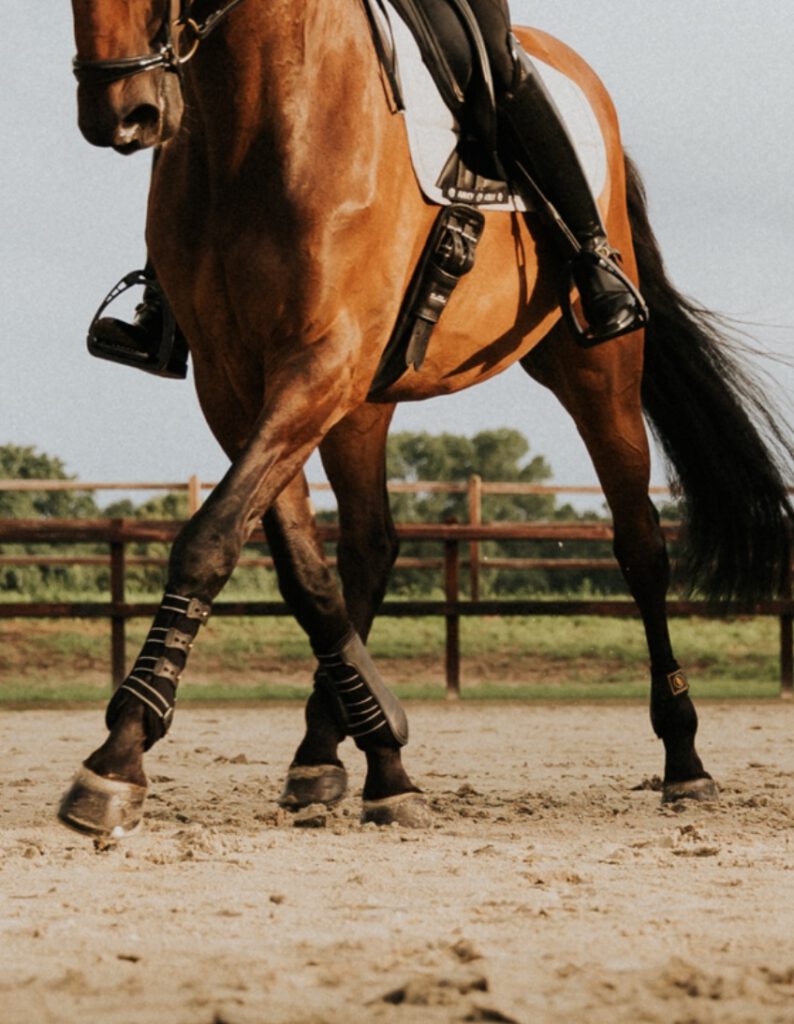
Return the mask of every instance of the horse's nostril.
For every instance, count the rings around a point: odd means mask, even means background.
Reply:
[[[125,128],[134,128],[147,129],[156,128],[159,123],[160,117],[160,112],[157,107],[152,104],[145,103],[137,106],[124,117],[122,123]]]
[[[117,123],[113,136],[113,145],[119,153],[131,153],[152,144],[157,141],[161,123],[161,115],[158,107],[148,103],[141,103],[133,108]]]

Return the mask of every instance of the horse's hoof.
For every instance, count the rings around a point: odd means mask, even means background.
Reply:
[[[131,835],[141,826],[146,787],[100,776],[83,765],[75,777],[71,787],[62,799],[58,812],[59,819],[66,825],[81,832],[96,836],[118,839]]]
[[[719,799],[719,791],[716,783],[710,778],[699,778],[692,780],[678,782],[666,783],[663,788],[662,803],[671,803],[686,799],[704,801],[715,801]]]
[[[427,828],[432,824],[433,818],[429,804],[423,793],[409,792],[376,800],[364,800],[361,820],[362,824],[371,823],[381,826],[395,824],[411,828]]]
[[[320,803],[332,808],[345,796],[347,789],[347,773],[343,766],[331,765],[293,765],[288,771],[283,790],[278,801],[281,807],[291,810],[297,810],[316,803]]]

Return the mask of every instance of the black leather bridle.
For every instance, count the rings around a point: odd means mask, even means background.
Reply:
[[[182,68],[195,54],[200,44],[242,0],[230,0],[199,22],[191,16],[193,0],[167,0],[163,22],[152,44],[158,48],[146,54],[107,59],[85,60],[75,57],[72,63],[74,74],[80,84],[89,85],[106,85],[122,79],[161,68],[168,72],[180,73]],[[184,32],[190,33],[192,43],[185,52],[179,52],[174,36],[174,24],[181,26]],[[179,18],[173,18],[174,5],[179,2]]]

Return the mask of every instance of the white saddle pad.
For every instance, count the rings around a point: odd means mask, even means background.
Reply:
[[[469,201],[493,210],[524,210],[527,206],[517,194],[509,195],[502,191],[465,196],[457,192],[454,196],[445,195],[438,184],[442,172],[457,145],[459,133],[457,122],[441,97],[424,62],[413,34],[393,6],[386,0],[397,57],[398,72],[405,105],[404,115],[413,166],[420,188],[428,200],[439,205]],[[534,63],[559,110],[574,142],[593,194],[598,197],[606,184],[607,170],[606,148],[599,124],[585,94],[577,84],[552,67],[534,58]]]

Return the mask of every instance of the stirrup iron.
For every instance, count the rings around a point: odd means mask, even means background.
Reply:
[[[87,333],[87,349],[92,356],[140,369],[162,377],[184,379],[187,374],[187,344],[177,325],[169,304],[158,281],[143,270],[136,270],[127,274],[112,288],[99,307],[92,320]],[[120,338],[113,340],[99,336],[96,329],[107,307],[128,290],[139,285],[156,293],[162,312],[162,329],[158,347],[153,351],[141,345],[136,345],[132,337]]]

